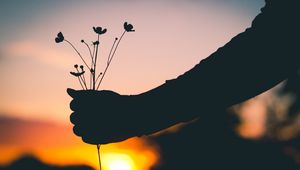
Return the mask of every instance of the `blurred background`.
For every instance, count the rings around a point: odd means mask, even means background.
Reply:
[[[50,168],[68,167],[81,169],[98,168],[96,146],[85,144],[72,133],[72,126],[68,119],[70,114],[69,103],[71,99],[66,92],[67,88],[81,89],[77,80],[69,74],[75,64],[82,64],[80,59],[68,45],[55,43],[54,39],[59,31],[63,32],[66,39],[72,42],[87,59],[89,54],[80,41],[82,39],[89,43],[96,40],[96,36],[92,29],[93,26],[101,26],[109,30],[100,39],[100,50],[99,67],[102,71],[109,51],[115,37],[119,37],[123,30],[123,23],[127,21],[133,24],[136,32],[126,35],[121,43],[114,60],[101,87],[123,94],[135,94],[143,92],[162,84],[166,80],[175,78],[188,70],[222,46],[237,34],[245,30],[264,5],[264,0],[199,0],[172,0],[152,1],[140,0],[82,1],[78,0],[66,1],[13,0],[0,2],[0,79],[0,165],[3,169],[16,168],[23,168],[27,165],[46,166]],[[299,74],[295,73],[293,77],[267,92],[241,104],[234,106],[228,110],[210,114],[215,115],[214,121],[206,122],[199,120],[187,125],[181,125],[149,137],[135,138],[119,143],[104,145],[102,151],[103,165],[106,170],[133,170],[170,169],[193,167],[197,160],[208,155],[203,147],[194,147],[197,145],[208,146],[204,143],[214,139],[219,147],[230,149],[232,142],[249,149],[240,153],[248,153],[250,148],[259,148],[259,153],[267,158],[268,154],[277,155],[264,149],[265,144],[258,141],[276,141],[271,150],[279,150],[278,154],[298,165],[300,161],[297,143],[297,135],[299,131]],[[196,134],[202,133],[203,129],[207,131],[200,135],[201,139],[190,140]],[[248,154],[247,160],[252,160],[253,155]],[[175,167],[167,166],[172,160]],[[194,159],[186,159],[188,154]],[[224,138],[221,134],[230,134]],[[214,153],[213,149],[208,153]],[[167,144],[173,143],[172,147]],[[223,149],[214,151],[219,152]]]

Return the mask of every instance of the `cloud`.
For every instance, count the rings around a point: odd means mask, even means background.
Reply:
[[[28,152],[35,155],[44,162],[51,164],[65,165],[86,164],[94,167],[98,167],[98,160],[96,154],[96,146],[83,143],[81,139],[73,134],[71,122],[69,125],[62,125],[44,121],[28,120],[5,116],[0,115],[0,145],[1,155],[5,155],[5,157],[0,157],[0,164],[6,164],[17,158],[21,155]],[[124,154],[129,155],[138,169],[143,170],[149,170],[151,166],[157,163],[159,158],[158,150],[153,143],[148,143],[144,138],[133,138],[122,142],[102,146],[101,152],[103,156],[103,166],[108,162],[107,155],[116,154]]]
[[[69,57],[72,56],[65,53],[57,49],[58,50],[54,49],[56,48],[54,43],[53,47],[45,46],[47,45],[42,45],[41,43],[33,41],[25,41],[19,40],[21,41],[17,41],[9,43],[8,44],[3,46],[1,50],[1,46],[0,48],[0,53],[1,51],[4,53],[8,56],[11,57],[28,57],[38,61],[42,63],[51,65],[57,67],[63,68],[67,68],[70,64],[70,63],[74,63],[74,60],[73,60]]]
[[[72,144],[72,139],[75,138],[72,133],[71,127],[66,126],[49,122],[37,121],[31,120],[27,120],[4,116],[0,116],[0,145],[6,145],[25,146],[31,148],[33,148],[38,145],[48,145],[55,146]],[[60,140],[53,140],[53,136],[60,138]]]

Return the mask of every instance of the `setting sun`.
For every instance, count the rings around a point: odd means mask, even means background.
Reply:
[[[226,43],[233,37],[250,26],[252,20],[264,5],[264,0],[233,1],[229,3],[217,0],[208,0],[196,1],[192,0],[180,1],[167,0],[161,1],[152,1],[142,0],[138,1],[126,0],[105,1],[101,0],[73,1],[51,1],[17,0],[15,1],[2,1],[0,7],[0,21],[1,25],[0,34],[0,95],[0,168],[13,166],[20,160],[36,160],[37,166],[47,166],[62,169],[90,168],[87,170],[99,170],[98,156],[96,146],[84,143],[81,138],[73,133],[73,125],[70,121],[70,103],[72,99],[66,91],[67,87],[78,90],[82,88],[77,77],[69,73],[77,70],[76,64],[81,69],[80,65],[85,63],[77,55],[70,46],[63,47],[59,42],[65,38],[70,41],[88,63],[84,68],[90,67],[90,61],[97,65],[98,75],[106,70],[107,60],[114,46],[117,47],[119,41],[114,42],[116,37],[120,40],[124,30],[132,33],[124,38],[117,51],[116,56],[99,90],[110,90],[122,95],[132,95],[141,94],[183,74]],[[136,137],[120,142],[101,145],[101,156],[102,170],[149,170],[162,168],[164,163],[174,156],[186,156],[179,154],[172,154],[173,150],[165,151],[175,140],[171,140],[169,145],[164,141],[169,139],[168,133],[155,133],[157,135]],[[241,131],[248,136],[264,130],[261,126],[251,122],[241,127]],[[90,55],[95,56],[97,52],[89,49],[100,34],[104,34],[100,27],[107,28],[106,34],[101,36],[97,48],[100,43],[98,63],[90,59]],[[111,113],[103,112],[103,102],[99,104],[99,109],[95,109],[104,118],[94,123],[89,122],[91,126],[104,125],[100,122],[110,123],[108,119],[103,119]],[[122,110],[125,119],[119,119],[111,124],[121,121],[125,126],[132,127],[126,118],[138,119],[144,115],[149,117],[143,112],[132,118],[130,113]],[[174,134],[181,127],[182,124],[166,129]],[[254,130],[249,124],[255,124],[258,128]],[[121,108],[116,102],[112,102],[116,108]],[[134,27],[130,29],[130,25],[124,22],[132,23]],[[151,124],[155,128],[157,121]],[[62,31],[64,36],[57,36]],[[254,108],[250,111],[255,111],[260,108]],[[110,127],[105,127],[107,133]],[[29,168],[33,169],[46,169],[44,168]],[[90,76],[85,76],[89,81]],[[264,122],[263,116],[260,122]]]
[[[134,163],[132,159],[129,155],[125,154],[107,154],[104,159],[104,165],[105,169],[103,170],[134,170],[136,169]]]

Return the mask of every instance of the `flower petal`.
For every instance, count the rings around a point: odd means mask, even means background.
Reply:
[[[125,31],[129,32],[133,32],[136,30],[133,30],[133,25],[131,24],[129,24],[126,22],[123,24]]]

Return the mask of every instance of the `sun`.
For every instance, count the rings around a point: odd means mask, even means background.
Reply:
[[[106,170],[134,170],[136,169],[134,165],[134,163],[132,159],[129,155],[125,154],[109,154],[105,155],[103,162],[105,169]]]
[[[132,168],[130,164],[128,164],[130,163],[124,160],[114,160],[113,162],[112,160],[108,166],[108,170],[132,170]]]

